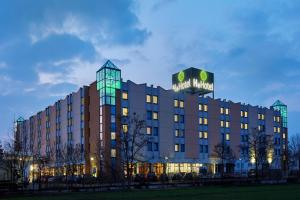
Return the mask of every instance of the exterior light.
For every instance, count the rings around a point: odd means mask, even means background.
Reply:
[[[92,160],[90,161],[94,161],[94,157],[89,158]]]

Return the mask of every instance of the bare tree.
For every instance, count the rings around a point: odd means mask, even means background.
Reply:
[[[123,172],[125,177],[127,181],[127,185],[130,186],[132,180],[134,168],[137,162],[145,162],[147,159],[144,148],[149,140],[149,136],[146,135],[145,128],[145,120],[141,119],[135,112],[133,115],[128,117],[124,117],[122,120],[124,125],[124,121],[128,125],[127,128],[123,127],[120,136],[120,140],[121,164],[124,168]]]
[[[71,178],[70,183],[71,181],[71,187],[74,177],[75,173],[77,173],[82,160],[82,157],[83,153],[81,149],[81,145],[79,144],[74,144],[76,145],[70,144],[66,144],[63,148],[60,156],[63,161],[63,165],[65,168],[66,172],[65,175],[67,185],[69,183],[68,178]]]
[[[223,142],[216,144],[214,148],[214,152],[215,156],[221,163],[220,165],[221,169],[221,176],[223,179],[224,173],[224,169],[225,165],[232,164],[233,164],[235,160],[235,156],[231,147],[224,141]]]
[[[298,175],[300,175],[300,134],[295,134],[297,135],[292,135],[289,140],[289,147],[288,145],[289,153],[289,161],[290,165],[294,168],[294,167],[298,168]]]
[[[241,145],[241,148],[248,148],[249,156],[249,161],[253,164],[254,162],[255,166],[255,170],[256,178],[258,178],[259,170],[261,170],[261,176],[263,176],[263,171],[264,167],[269,165],[268,159],[270,156],[270,154],[273,154],[273,137],[270,135],[265,133],[265,131],[260,131],[256,128],[253,128],[249,133],[247,142],[245,145]]]

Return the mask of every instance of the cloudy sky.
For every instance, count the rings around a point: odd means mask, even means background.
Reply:
[[[300,1],[278,0],[263,1],[259,0],[208,0],[156,0],[152,1],[110,0],[51,0],[47,1],[33,0],[2,0],[0,4],[0,137],[5,137],[11,131],[13,119],[19,116],[28,117],[82,86],[95,81],[95,71],[109,58],[122,69],[123,80],[129,79],[138,83],[146,83],[171,88],[171,74],[185,67],[198,67],[214,72],[216,81],[216,97],[229,99],[238,102],[242,102],[269,107],[278,98],[288,105],[290,134],[300,133]]]

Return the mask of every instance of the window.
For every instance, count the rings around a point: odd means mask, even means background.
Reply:
[[[245,116],[244,115],[244,112],[243,111],[239,112],[241,113],[241,117]]]
[[[248,118],[246,117],[248,117],[248,112],[246,110],[244,113],[244,117]]]
[[[125,133],[129,132],[128,131],[128,125],[122,125],[122,131]]]
[[[147,127],[147,134],[150,135],[152,134],[152,128],[151,127]]]
[[[152,96],[153,100],[152,98],[153,101],[153,104],[158,104],[158,96]]]
[[[226,140],[229,141],[230,139],[230,134],[228,133],[226,133]]]
[[[124,116],[128,116],[128,108],[124,107],[123,109],[122,107],[122,115]]]
[[[146,95],[146,101],[147,103],[151,103],[151,96],[150,95]]]
[[[116,140],[116,133],[115,132],[111,132],[111,140]]]
[[[180,118],[179,122],[182,123],[184,123],[184,115],[181,115],[179,116]]]
[[[277,131],[277,127],[274,127],[274,133],[278,132]]]
[[[184,101],[180,101],[179,104],[180,102],[179,106],[180,108],[184,108]]]
[[[221,128],[222,127],[224,127],[224,121],[220,121]]]
[[[229,115],[229,110],[230,109],[226,108],[226,115]]]
[[[226,121],[226,128],[229,128],[230,124],[230,122]]]
[[[124,91],[122,94],[122,99],[124,100],[128,100],[128,92]]]
[[[174,122],[178,122],[179,121],[179,117],[176,113],[174,116]]]
[[[199,124],[202,124],[207,125],[208,123],[208,122],[207,118],[199,118]]]
[[[283,132],[282,138],[285,139],[286,138],[286,134],[284,133]]]
[[[147,149],[148,151],[152,151],[152,143],[151,142],[147,142]]]
[[[203,108],[202,104],[199,104],[199,111],[202,111],[203,109]]]
[[[158,120],[158,112],[153,112],[152,114],[152,118],[155,120]]]
[[[115,158],[116,156],[116,149],[111,149],[111,157]]]
[[[199,138],[203,139],[207,139],[208,135],[208,134],[209,133],[205,132],[200,131],[199,134]]]
[[[280,133],[280,127],[278,127],[277,130],[278,133]]]
[[[178,100],[175,99],[174,102],[174,107],[178,107],[179,105],[178,104]]]
[[[220,109],[220,113],[223,114],[224,114],[224,108],[222,106]]]
[[[185,152],[185,144],[181,144],[180,150],[182,151],[180,152]]]
[[[204,111],[207,112],[208,110],[208,106],[206,105],[204,105]]]
[[[152,120],[152,112],[151,111],[147,111],[147,120]]]
[[[175,144],[174,150],[176,151],[174,152],[179,152],[179,144]]]
[[[245,124],[241,123],[241,129],[244,129],[244,125]]]
[[[281,117],[277,116],[277,122],[280,122],[280,118]]]
[[[175,131],[175,137],[179,137],[179,130],[177,128]]]
[[[154,127],[153,130],[153,134],[154,136],[158,136],[158,127]]]
[[[248,129],[248,124],[246,124],[248,123],[244,124],[244,129]]]
[[[116,121],[115,115],[111,115],[111,123],[115,123]]]

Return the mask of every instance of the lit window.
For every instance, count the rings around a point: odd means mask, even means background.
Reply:
[[[220,121],[221,128],[222,127],[224,127],[224,121]]]
[[[184,101],[179,101],[180,105],[179,106],[180,108],[184,108]]]
[[[275,123],[276,121],[276,116],[273,117],[274,121]]]
[[[179,117],[176,113],[174,116],[174,122],[178,122],[179,118],[178,120]]]
[[[275,126],[274,128],[274,133],[278,132],[277,131],[277,128]]]
[[[228,132],[226,135],[226,140],[229,141],[230,139],[230,134]]]
[[[150,95],[146,95],[146,101],[147,103],[151,103],[151,96]]]
[[[206,105],[204,105],[204,111],[207,112],[208,110],[208,106]]]
[[[179,144],[175,144],[175,152],[179,152]]]
[[[116,156],[116,149],[111,149],[111,157],[115,158]]]
[[[207,125],[208,123],[208,122],[207,118],[204,118],[204,124]]]
[[[278,133],[280,133],[280,127],[278,127],[277,130]]]
[[[283,132],[282,138],[285,139],[286,138],[286,134],[284,133]]]
[[[224,112],[224,108],[222,106],[220,109],[220,113],[223,114]]]
[[[158,104],[158,96],[152,96],[153,100],[152,98],[153,101],[153,104]]]
[[[244,112],[243,111],[239,112],[241,113],[241,117],[245,116],[244,115]]]
[[[200,131],[199,134],[199,138],[203,138],[203,132]]]
[[[149,136],[152,132],[152,128],[151,127],[147,127],[147,133]]]
[[[202,104],[199,104],[199,111],[202,111],[203,109],[203,108]]]
[[[230,122],[226,121],[226,127],[227,129],[230,125]]]
[[[123,92],[122,95],[122,99],[127,100],[128,100],[128,92]]]
[[[115,132],[111,132],[111,140],[115,140],[116,138],[116,133]]]
[[[230,109],[226,108],[226,115],[229,115],[229,110]]]
[[[152,115],[152,119],[157,120],[158,118],[158,112],[153,112]]]
[[[244,128],[247,129],[248,129],[248,124],[244,124]]]
[[[244,129],[244,125],[245,124],[241,123],[241,129]]]
[[[244,117],[248,118],[246,117],[248,117],[248,112],[246,110],[244,113]]]
[[[128,116],[128,108],[124,108],[126,107],[122,108],[122,115],[124,116]]]
[[[277,116],[277,122],[280,122],[280,118],[281,117]]]
[[[199,118],[199,124],[203,124],[203,118]]]
[[[179,137],[179,130],[177,128],[175,131],[175,137]]]
[[[265,118],[265,115],[263,113],[262,115],[262,120],[266,119]]]
[[[203,138],[206,139],[208,138],[208,133],[207,132],[203,132]]]
[[[178,107],[178,100],[175,99],[174,102],[174,107]]]
[[[127,133],[128,131],[128,125],[122,125],[122,129],[124,133]]]

